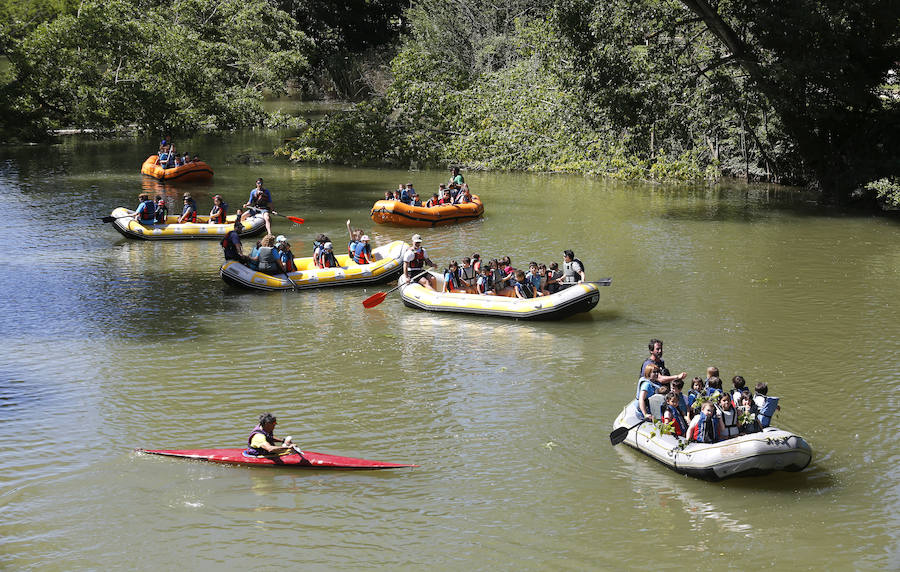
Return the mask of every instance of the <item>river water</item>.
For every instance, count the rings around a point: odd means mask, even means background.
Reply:
[[[141,190],[158,191],[138,170],[156,141],[145,139],[93,141],[72,137],[55,145],[0,148],[0,258],[0,337],[0,424],[8,444],[0,450],[0,567],[7,569],[263,569],[283,564],[296,569],[585,569],[708,568],[884,569],[897,566],[900,490],[897,400],[900,329],[895,302],[900,289],[900,227],[895,220],[819,209],[803,191],[728,183],[717,186],[676,187],[532,174],[464,173],[487,207],[484,220],[421,232],[430,255],[438,263],[478,252],[485,257],[510,255],[514,265],[556,261],[571,247],[593,278],[614,277],[594,311],[558,323],[534,323],[427,313],[405,308],[395,294],[370,311],[359,303],[380,288],[268,293],[236,291],[219,279],[220,249],[216,242],[159,243],[128,241],[98,220],[119,205],[134,207]],[[805,436],[815,451],[812,465],[800,473],[709,483],[681,476],[624,446],[610,447],[611,423],[630,397],[651,336],[664,340],[669,369],[699,375],[715,364],[726,380],[739,373],[751,383],[766,381],[783,406],[774,423]],[[318,231],[345,244],[344,220],[366,229],[376,245],[412,235],[407,229],[376,226],[365,217],[374,199],[407,180],[428,193],[449,176],[443,171],[400,171],[293,165],[267,155],[279,140],[278,133],[249,132],[184,140],[179,148],[201,154],[217,171],[211,184],[164,188],[171,200],[190,189],[205,210],[218,192],[233,206],[244,202],[257,176],[263,176],[280,212],[306,218],[302,227],[277,218],[274,231],[288,235],[296,253],[308,254]],[[134,448],[241,447],[260,412],[270,410],[279,416],[278,434],[290,434],[308,450],[419,464],[420,468],[378,472],[272,471],[211,465],[136,454]]]

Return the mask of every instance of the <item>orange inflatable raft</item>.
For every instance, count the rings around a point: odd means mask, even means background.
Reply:
[[[443,205],[431,207],[412,206],[396,200],[380,200],[375,203],[370,212],[371,219],[377,224],[387,224],[410,227],[429,227],[453,224],[473,220],[482,216],[484,211],[483,203],[477,195],[472,195],[472,202],[456,205]]]
[[[184,165],[167,169],[157,164],[158,156],[155,154],[147,158],[143,164],[141,170],[142,174],[149,176],[162,181],[198,181],[210,179],[213,175],[213,171],[205,162],[201,161],[194,162]]]

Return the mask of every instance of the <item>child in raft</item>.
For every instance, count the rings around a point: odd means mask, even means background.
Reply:
[[[739,375],[735,375],[732,380],[733,388],[731,392],[733,402],[736,404],[739,402],[741,395],[746,388],[746,382],[744,378]]]
[[[749,390],[745,390],[740,397],[736,408],[739,419],[739,428],[741,434],[747,434],[761,432],[762,429],[759,423],[757,411]]]
[[[690,419],[696,414],[693,406],[697,399],[701,396],[705,394],[704,385],[704,380],[698,376],[696,376],[692,379],[691,388],[687,396],[688,414]]]
[[[715,377],[718,378],[720,374],[719,373],[719,369],[715,366],[709,366],[707,369],[707,376],[705,382],[708,388],[709,380]]]
[[[758,416],[760,426],[764,428],[770,425],[772,417],[776,411],[780,411],[780,405],[778,405],[779,397],[768,397],[768,385],[764,382],[758,382],[755,387],[755,394],[753,399],[759,413]]]
[[[684,379],[676,379],[671,382],[671,391],[677,395],[678,399],[678,403],[677,407],[683,416],[688,416],[688,405],[686,397],[682,391],[684,386]]]
[[[442,291],[449,293],[463,291],[459,277],[459,269],[457,261],[451,260],[449,263],[448,268],[444,270],[443,275],[444,281]]]
[[[717,406],[717,413],[722,422],[725,431],[721,435],[721,440],[729,439],[738,436],[740,432],[738,420],[738,414],[733,405],[731,395],[727,393],[721,393],[718,399]]]
[[[680,392],[670,391],[665,398],[665,405],[662,418],[662,422],[673,425],[674,434],[678,437],[684,437],[687,433],[688,425],[679,407],[680,403]],[[677,380],[682,382],[683,385],[683,380]]]
[[[694,442],[709,443],[713,443],[719,441],[724,433],[725,429],[721,419],[716,414],[716,409],[711,400],[703,403],[700,409],[700,413],[693,418],[688,427],[687,433],[690,441]]]
[[[720,378],[716,376],[714,376],[707,379],[706,386],[706,392],[708,396],[712,396],[716,393],[723,394],[722,386],[722,382]]]
[[[491,272],[488,266],[482,266],[479,271],[479,275],[476,282],[476,293],[486,295],[494,295],[494,292],[492,288]]]

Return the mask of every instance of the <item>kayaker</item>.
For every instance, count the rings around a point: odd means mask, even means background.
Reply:
[[[209,224],[225,224],[226,220],[228,205],[223,200],[221,196],[217,194],[213,198],[214,204],[209,215]],[[240,213],[238,213],[238,220],[240,217]]]
[[[266,230],[267,234],[272,234],[271,227],[271,217],[270,213],[277,214],[272,207],[272,197],[270,192],[267,188],[263,187],[263,179],[258,177],[255,188],[251,190],[248,201],[242,206],[248,210],[242,215],[242,220],[261,213],[265,221]]]
[[[294,452],[294,446],[290,436],[283,439],[276,438],[273,433],[277,422],[276,417],[270,413],[265,413],[260,416],[258,425],[252,430],[248,438],[248,445],[247,454],[254,456],[279,455],[289,454]]]
[[[563,275],[560,285],[560,289],[564,289],[585,281],[585,277],[584,264],[579,260],[575,258],[573,251],[568,249],[563,252],[564,256]]]
[[[187,223],[192,223],[196,222],[197,213],[196,204],[190,193],[184,193],[183,198],[184,203],[183,207],[183,211],[177,222],[180,224]]]
[[[410,282],[417,275],[424,271],[426,266],[434,268],[435,264],[428,258],[424,248],[422,246],[422,237],[418,234],[413,234],[412,239],[413,247],[405,251],[403,258],[403,274]],[[433,277],[427,272],[417,278],[418,283],[427,289],[434,290]]]
[[[238,215],[234,222],[233,229],[227,233],[221,242],[223,248],[225,260],[236,260],[243,263],[247,262],[247,257],[243,256],[242,246],[239,233],[243,230],[243,226]]]
[[[140,202],[132,217],[142,225],[153,225],[156,221],[155,215],[156,211],[156,207],[154,201],[150,200],[149,195],[145,193],[140,193],[139,198]]]

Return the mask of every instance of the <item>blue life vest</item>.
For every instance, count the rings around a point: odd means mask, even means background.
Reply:
[[[156,208],[154,200],[146,200],[141,203],[142,208],[140,214],[139,222],[143,224],[154,224],[156,219],[155,218]]]
[[[371,250],[369,245],[365,242],[360,242],[356,243],[355,249],[353,255],[354,262],[361,265],[369,263],[364,257],[363,254],[368,252],[370,254]]]
[[[457,274],[448,269],[444,274],[444,282],[448,289],[452,290],[457,289],[455,290],[461,289],[459,278]]]
[[[674,426],[677,426],[676,431],[677,435],[682,436],[686,435],[687,428],[687,424],[684,418],[679,409],[668,404],[665,405],[670,414],[674,422]]]
[[[348,244],[348,253],[352,260],[355,256],[355,253],[356,247],[358,243],[356,240],[351,240]]]
[[[757,419],[761,427],[764,428],[769,427],[773,416],[778,405],[779,399],[778,397],[771,397],[759,394],[755,394],[754,401],[761,397],[766,402],[760,406],[757,402],[758,410],[758,414]]]
[[[708,416],[704,413],[701,412],[697,426],[695,427],[696,435],[695,441],[703,443],[713,443],[719,441],[720,438],[718,425],[716,415]]]
[[[259,247],[255,246],[251,251],[249,256],[248,265],[252,270],[259,270]]]
[[[258,424],[251,432],[248,438],[248,447],[246,453],[255,456],[271,455],[267,450],[251,447],[251,443],[254,435],[259,434],[264,436],[269,445],[275,446],[273,434],[265,432]]]

